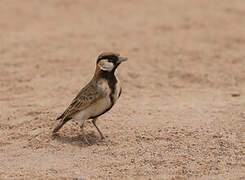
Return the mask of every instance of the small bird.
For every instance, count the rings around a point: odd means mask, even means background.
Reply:
[[[114,73],[118,66],[123,62],[127,60],[127,58],[122,56],[118,53],[114,52],[104,52],[99,55],[97,59],[96,65],[96,69],[93,77],[89,83],[83,88],[80,91],[65,111],[55,120],[60,120],[56,126],[53,130],[53,134],[56,134],[62,127],[65,123],[72,119],[78,120],[81,122],[80,127],[84,137],[85,141],[89,144],[87,139],[83,132],[84,122],[89,119],[92,119],[92,123],[100,134],[101,139],[105,139],[102,133],[95,123],[98,117],[102,115],[111,109],[121,95],[122,90],[120,82]]]

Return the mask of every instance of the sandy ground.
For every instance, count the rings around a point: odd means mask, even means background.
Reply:
[[[245,5],[245,0],[214,0],[210,1],[192,0],[160,0],[152,1],[144,0],[106,1],[50,0],[46,1],[36,0],[2,0],[0,4],[0,179],[58,179],[62,178],[89,179],[245,179],[245,173]],[[95,128],[88,122],[86,126],[86,133],[92,145],[88,146],[83,140],[79,130],[79,125],[72,121],[66,124],[57,138],[52,139],[51,132],[57,116],[64,111],[78,91],[89,81],[94,71],[96,58],[101,51],[118,51],[129,58],[128,62],[120,66],[118,72],[123,88],[123,93],[118,103],[111,111],[100,118],[98,125],[107,137],[102,142]]]

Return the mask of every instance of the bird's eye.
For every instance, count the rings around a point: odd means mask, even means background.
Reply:
[[[108,61],[110,62],[114,62],[116,60],[113,58],[109,58]]]
[[[118,58],[115,56],[113,56],[109,58],[109,62],[116,62]]]

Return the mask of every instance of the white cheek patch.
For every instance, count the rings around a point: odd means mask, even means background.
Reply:
[[[112,62],[108,62],[108,60],[101,60],[98,65],[99,65],[100,69],[106,71],[112,71],[113,67],[114,69],[114,64]]]

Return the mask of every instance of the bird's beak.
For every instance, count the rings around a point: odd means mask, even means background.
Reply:
[[[118,63],[120,64],[122,62],[127,61],[128,58],[123,56],[119,56]]]

